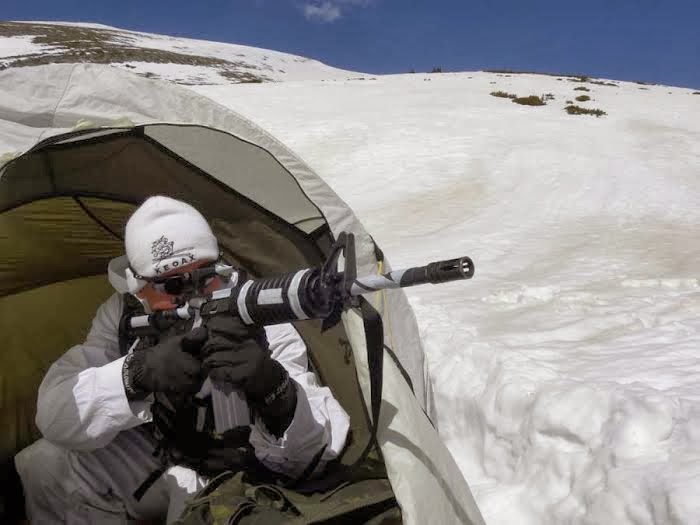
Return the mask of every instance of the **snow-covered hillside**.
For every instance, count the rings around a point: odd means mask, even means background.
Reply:
[[[700,515],[700,283],[697,269],[700,252],[700,95],[688,89],[583,78],[486,73],[424,74],[366,77],[272,51],[103,29],[115,46],[142,46],[183,56],[205,56],[234,63],[238,51],[245,66],[215,66],[287,82],[232,85],[211,66],[183,62],[142,65],[133,60],[118,63],[186,84],[260,124],[304,158],[354,210],[395,267],[416,265],[439,259],[469,255],[476,263],[476,276],[470,281],[407,289],[425,342],[437,396],[439,430],[468,480],[489,525],[621,524],[696,524]],[[0,51],[6,64],[28,54],[51,51],[32,34],[2,35]],[[545,106],[521,106],[490,92],[545,98]],[[606,116],[569,115],[564,108],[571,105],[604,110]]]
[[[82,62],[107,63],[153,78],[159,78],[184,85],[221,84],[291,80],[340,79],[357,76],[357,73],[337,69],[311,59],[280,52],[240,45],[220,43],[123,30],[99,24],[85,24],[45,22],[0,22],[0,67],[17,67],[59,62]]]
[[[687,89],[606,81],[581,82],[561,77],[476,73],[386,76],[375,79],[195,88],[264,126],[302,156],[351,205],[396,268],[464,254],[474,258],[477,273],[472,281],[408,289],[427,349],[437,395],[440,431],[470,484],[489,525],[628,524],[695,524],[700,516],[700,338],[700,290],[697,263],[700,257],[700,96]],[[552,94],[545,107],[521,106],[489,94],[499,90],[523,96]],[[607,116],[569,115],[563,110],[567,102],[604,110]],[[574,101],[580,95],[591,96],[590,102]]]

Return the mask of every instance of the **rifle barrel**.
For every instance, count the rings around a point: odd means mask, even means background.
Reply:
[[[459,258],[434,262],[422,267],[414,267],[406,269],[397,270],[380,275],[372,275],[358,278],[352,283],[350,291],[351,295],[355,296],[385,289],[402,288],[426,283],[437,284],[455,280],[470,279],[474,274],[474,265],[472,260],[467,256]]]

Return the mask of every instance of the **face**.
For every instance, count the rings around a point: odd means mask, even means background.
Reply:
[[[140,299],[145,300],[153,311],[171,309],[182,305],[188,299],[195,296],[204,296],[220,288],[223,283],[219,276],[215,274],[201,279],[197,284],[192,281],[192,271],[213,266],[214,261],[199,261],[189,265],[183,266],[162,275],[150,281],[136,294]]]

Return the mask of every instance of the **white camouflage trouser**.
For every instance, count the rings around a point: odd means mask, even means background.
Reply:
[[[42,438],[16,455],[15,463],[24,488],[27,514],[32,525],[68,524],[73,525],[125,525],[134,520],[164,520],[167,516],[167,523],[174,521],[182,512],[188,496],[197,492],[206,485],[206,480],[191,469],[177,466],[169,468],[149,489],[140,501],[136,501],[132,494],[159,465],[152,455],[154,444],[148,433],[137,428],[121,432],[106,447],[91,451],[73,451],[61,448]]]

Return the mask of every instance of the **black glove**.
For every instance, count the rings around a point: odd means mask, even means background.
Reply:
[[[291,423],[296,406],[296,387],[283,366],[271,357],[268,343],[263,327],[245,325],[239,317],[220,315],[211,318],[207,323],[209,337],[203,348],[203,370],[214,381],[227,383],[246,394],[248,401],[258,411],[269,431],[280,437]]]
[[[206,341],[207,333],[205,329],[200,328],[188,333],[168,338],[151,348],[134,351],[126,357],[122,371],[122,377],[127,397],[132,400],[142,398],[152,392],[197,393],[201,387],[204,377],[201,361],[196,357]]]
[[[212,478],[228,470],[246,470],[257,463],[254,450],[249,441],[251,430],[250,426],[242,426],[227,430],[223,435],[207,432],[200,432],[192,425],[197,411],[196,405],[190,405],[184,409],[178,407],[174,412],[162,403],[154,403],[152,407],[153,421],[159,434],[164,438],[166,458],[169,464],[187,466],[208,477]]]
[[[216,448],[208,450],[206,457],[189,464],[184,462],[199,473],[207,477],[212,478],[226,471],[245,471],[258,464],[253,450],[245,447],[240,447],[236,448]]]

